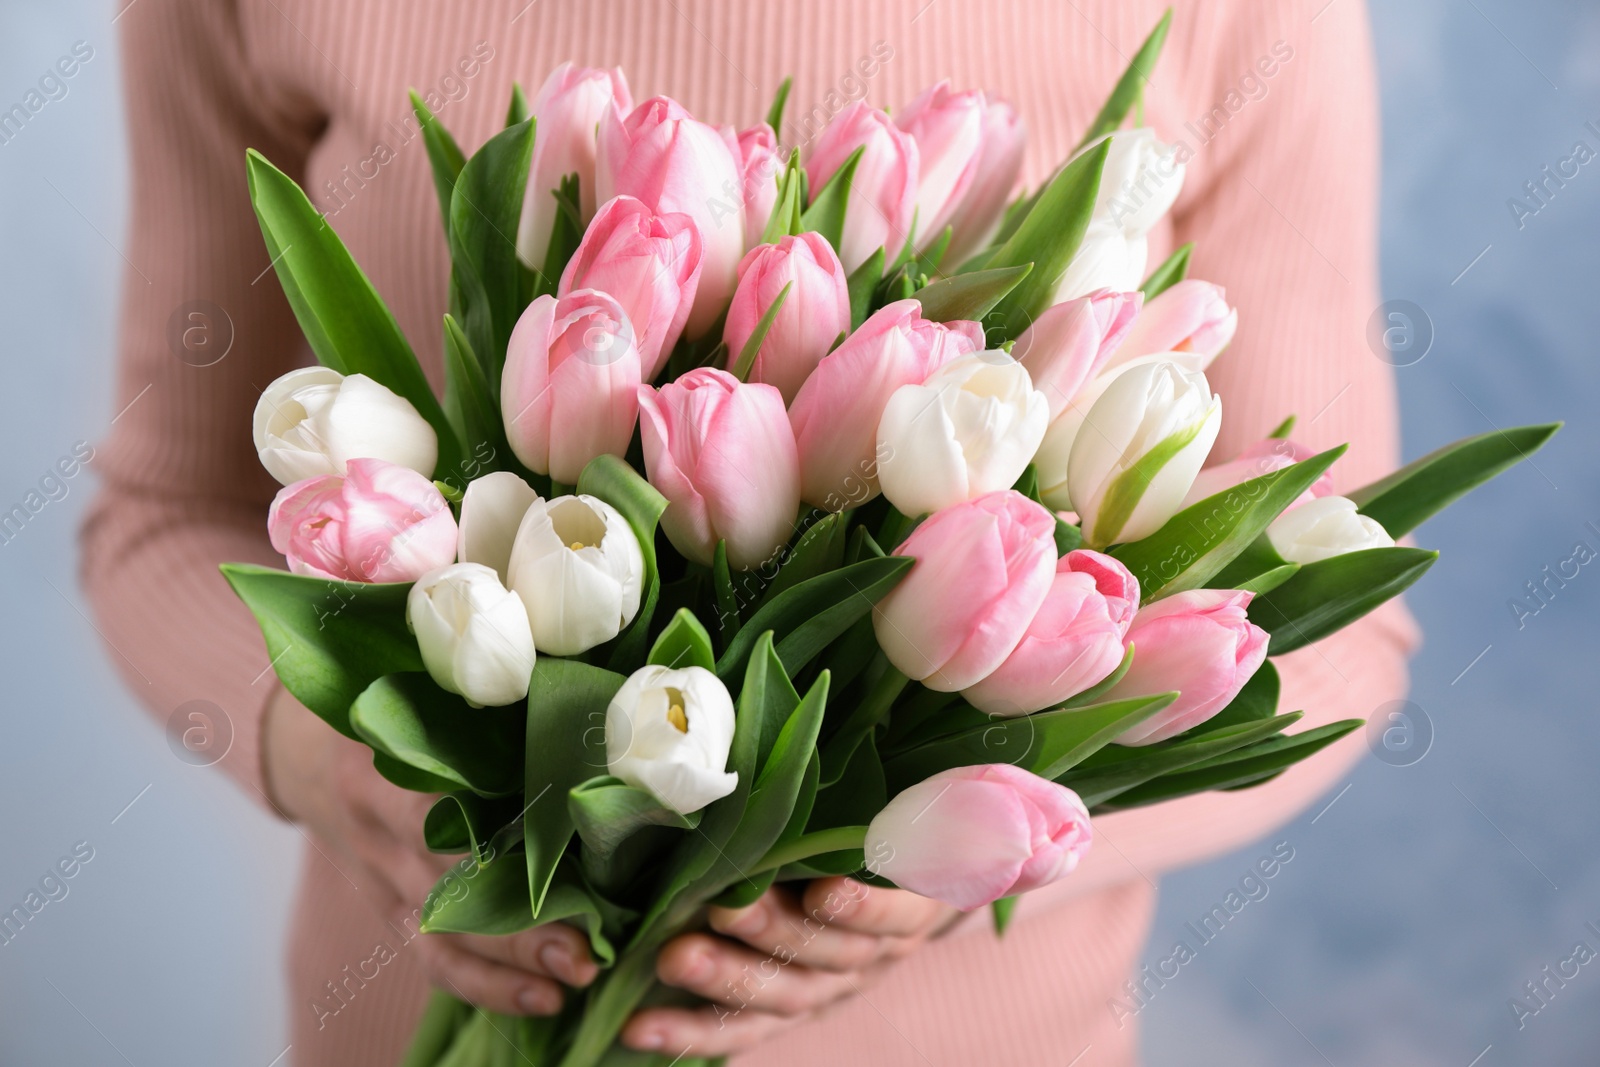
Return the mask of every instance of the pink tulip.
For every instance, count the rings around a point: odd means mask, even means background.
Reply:
[[[526,308],[511,334],[502,378],[501,411],[511,449],[524,465],[561,483],[575,484],[586,463],[602,454],[624,455],[630,443],[637,414],[637,389],[641,382],[641,358],[626,312],[617,300],[604,292],[582,289],[558,297],[540,296]]]
[[[989,714],[1008,717],[1033,713],[1058,704],[1106,679],[1119,665],[1124,655],[1123,639],[1139,605],[1139,586],[1133,575],[1115,558],[1089,550],[1074,550],[1058,560],[1051,590],[1020,642],[1001,666],[963,694],[969,703]]]
[[[1133,325],[1143,299],[1138,292],[1120,293],[1102,289],[1085,296],[1046,308],[1018,339],[1012,353],[1027,369],[1035,387],[1046,395],[1052,422],[1063,413],[1082,389],[1106,365]]]
[[[943,262],[953,268],[988,245],[996,234],[1022,173],[1026,139],[1023,124],[1016,110],[1008,101],[990,99],[985,110],[982,128],[982,146],[979,153],[977,172],[971,185],[948,221],[953,230],[952,240],[946,251]]]
[[[1234,459],[1202,470],[1191,487],[1183,502],[1183,507],[1304,460],[1316,454],[1314,450],[1288,439],[1266,438],[1248,447]],[[1324,472],[1305,492],[1284,510],[1290,510],[1314,499],[1333,493],[1331,474]]]
[[[746,570],[769,560],[791,537],[799,507],[799,468],[795,444],[786,419],[781,395],[771,385],[742,383],[726,371],[702,367],[656,389],[638,389],[644,459],[648,479],[670,502],[660,522],[671,543],[687,558],[710,565],[718,540],[726,540],[729,565]]]
[[[687,336],[695,339],[706,333],[724,311],[736,281],[737,266],[745,250],[744,213],[737,205],[742,179],[740,162],[719,130],[694,119],[682,106],[667,97],[655,97],[624,116],[609,112],[600,119],[596,168],[597,194],[602,202],[621,194],[637,198],[657,214],[680,212],[691,217],[699,231],[703,253],[702,275],[686,325]]]
[[[876,440],[878,424],[891,395],[902,385],[921,383],[932,372],[958,356],[985,348],[983,332],[979,323],[962,320],[941,324],[921,318],[921,305],[912,299],[890,303],[872,315],[835,350],[823,358],[796,394],[789,412],[801,458],[803,500],[832,512],[863,503],[878,493]]]
[[[839,254],[847,272],[852,272],[880,247],[891,262],[898,255],[911,233],[917,205],[919,161],[917,142],[893,123],[885,112],[871,108],[862,100],[845,107],[823,131],[806,166],[810,194],[814,196],[859,147],[865,150],[854,172]]]
[[[901,791],[870,823],[864,842],[867,870],[892,880],[897,886],[969,911],[1001,899],[1050,884],[1072,872],[1092,843],[1093,833],[1087,809],[1075,791],[1009,764],[954,767]]]
[[[550,74],[529,108],[536,121],[534,149],[517,239],[518,254],[524,263],[537,269],[543,267],[558,206],[552,194],[566,175],[577,174],[582,219],[585,224],[594,217],[598,202],[595,177],[597,125],[605,114],[623,114],[633,108],[631,95],[621,69],[584,68],[567,61]]]
[[[998,669],[1021,641],[1052,588],[1056,564],[1055,519],[1045,508],[1014,490],[1002,490],[934,512],[893,553],[917,560],[908,573],[874,608],[874,627],[879,645],[895,668],[928,688],[948,692],[968,689]]]
[[[1267,654],[1269,634],[1247,620],[1246,609],[1254,594],[1242,591],[1198,589],[1182,592],[1157,601],[1137,612],[1126,638],[1135,648],[1130,670],[1104,695],[1107,701],[1178,691],[1181,695],[1174,703],[1116,738],[1117,744],[1142,745],[1165,740],[1206,721],[1226,706],[1261,665]]]
[[[1200,357],[1200,369],[1204,369],[1230,342],[1237,328],[1238,312],[1227,304],[1223,288],[1212,283],[1191,279],[1178,282],[1146,303],[1118,350],[1113,366],[1141,356],[1172,351],[1197,353]]]
[[[923,91],[895,117],[896,125],[915,140],[919,162],[917,186],[917,246],[924,249],[936,240],[969,193],[979,171],[984,143],[983,132],[987,102],[982,91],[954,92],[947,78]]]
[[[785,161],[778,154],[776,134],[768,124],[762,123],[737,133],[736,140],[739,161],[743,178],[741,187],[745,230],[745,246],[747,251],[760,243],[776,203],[778,188],[777,182]]]
[[[680,213],[654,214],[640,200],[620,195],[602,206],[562,275],[558,296],[580,289],[599,290],[615,298],[628,315],[639,351],[643,381],[653,380],[669,356],[687,320],[700,281],[702,249],[698,230],[690,217]]]
[[[724,333],[730,368],[735,364],[760,321],[787,285],[789,290],[755,358],[748,380],[775,385],[788,403],[793,400],[800,387],[841,335],[850,332],[851,310],[845,272],[830,244],[819,234],[812,232],[784,237],[775,245],[757,245],[739,264],[739,281],[728,314]]]
[[[417,472],[378,459],[350,459],[345,476],[323,475],[296,482],[280,490],[269,509],[269,536],[273,548],[285,556],[292,573],[351,582],[409,582],[455,561],[457,526],[447,502],[430,480]]]

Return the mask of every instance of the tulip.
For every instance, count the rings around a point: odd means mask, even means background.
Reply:
[[[534,148],[517,238],[518,257],[533,270],[543,268],[559,204],[552,195],[566,175],[576,174],[578,180],[581,220],[587,226],[602,199],[596,196],[596,129],[603,116],[625,114],[633,108],[632,98],[621,69],[584,68],[567,61],[551,73],[530,105],[536,124]]]
[[[594,496],[569,495],[531,505],[520,524],[511,553],[508,586],[522,598],[538,651],[555,656],[576,655],[616,637],[638,614],[643,585],[644,559],[636,534],[617,510]]]
[[[972,687],[999,667],[1019,644],[1052,587],[1056,562],[1055,519],[1046,509],[1014,490],[1004,490],[938,511],[916,528],[894,554],[916,560],[909,572],[873,609],[874,627],[879,646],[896,669],[930,689],[949,693]]]
[[[632,673],[607,706],[605,736],[609,774],[651,793],[665,806],[686,816],[733,792],[739,775],[726,769],[735,727],[735,711],[730,693],[714,673],[700,667],[673,669],[651,664]]]
[[[1231,340],[1237,328],[1238,312],[1227,304],[1223,287],[1211,283],[1195,280],[1182,280],[1148,302],[1140,312],[1119,349],[1112,365],[1143,355],[1176,351],[1194,353],[1199,356],[1201,369],[1209,365]]]
[[[787,286],[788,293],[758,351],[748,379],[776,386],[787,404],[837,340],[851,329],[851,310],[845,271],[831,246],[820,234],[809,232],[794,236],[785,236],[775,245],[759,245],[748,253],[739,265],[739,281],[728,314],[724,333],[730,368],[735,364],[760,321]]]
[[[409,402],[364,374],[343,375],[329,368],[314,365],[288,372],[272,382],[260,396],[253,413],[253,437],[262,465],[284,486],[321,475],[344,475],[349,461],[358,458],[380,459],[431,476],[437,459],[437,434]]]
[[[741,383],[732,374],[712,368],[698,368],[656,390],[642,386],[639,391],[642,442],[647,477],[669,502],[660,523],[672,544],[688,559],[710,565],[718,541],[725,541],[729,566],[746,570],[766,561],[791,538],[799,506],[799,459],[780,393],[771,385]]]
[[[350,459],[345,476],[323,475],[297,482],[280,490],[269,509],[268,526],[271,545],[288,560],[289,569],[296,574],[352,582],[409,582],[454,561],[457,537],[456,522],[444,497],[428,478],[410,469],[375,459]]]
[[[1185,371],[1171,361],[1134,366],[1115,378],[1086,414],[1084,428],[1075,438],[1068,461],[1068,494],[1081,520],[1085,542],[1092,547],[1142,539],[1161,527],[1179,508],[1220,431],[1221,399],[1212,395],[1203,374]]]
[[[802,497],[809,504],[835,512],[863,503],[878,493],[876,436],[881,417],[893,393],[902,385],[922,383],[930,373],[957,356],[985,348],[982,326],[972,321],[937,323],[921,318],[921,305],[914,300],[892,302],[872,315],[835,350],[823,358],[795,396],[788,412],[800,454]]]
[[[503,584],[507,581],[512,547],[523,516],[541,498],[523,479],[514,473],[502,471],[487,474],[469,483],[461,500],[457,549],[457,558],[460,562],[482,564],[492,569]]]
[[[1078,249],[1056,286],[1051,303],[1059,303],[1078,298],[1100,289],[1119,291],[1135,291],[1142,283],[1148,259],[1148,242],[1145,234],[1130,235],[1111,222],[1097,218],[1091,220]]]
[[[919,162],[916,193],[917,245],[922,249],[935,242],[973,187],[978,172],[984,146],[984,127],[987,102],[982,91],[954,92],[947,78],[923,91],[895,117],[895,124],[915,140]]]
[[[977,171],[971,186],[948,221],[954,234],[943,259],[946,264],[958,265],[988,245],[997,233],[1006,209],[1022,173],[1026,139],[1023,124],[1015,108],[1007,101],[990,99],[985,109],[982,128],[982,146],[978,155]]]
[[[1372,518],[1358,513],[1356,504],[1347,498],[1330,494],[1283,513],[1269,525],[1266,534],[1273,547],[1284,560],[1295,563],[1309,564],[1351,552],[1377,548],[1393,547],[1395,542],[1382,525]]]
[[[408,593],[406,615],[408,628],[416,635],[425,667],[442,689],[461,695],[474,707],[508,705],[526,698],[536,654],[527,614],[519,598],[505,588],[493,570],[477,563],[457,563],[422,576]]]
[[[704,335],[724,312],[736,281],[737,266],[746,249],[743,209],[728,210],[724,198],[738,196],[743,178],[739,161],[717,129],[696,120],[679,104],[665,97],[655,97],[624,116],[617,112],[604,113],[600,119],[596,171],[597,194],[602,202],[618,195],[634,196],[658,214],[680,212],[692,217],[702,242],[702,272],[686,325],[686,335],[692,339]]]
[[[1129,670],[1103,697],[1109,701],[1179,692],[1177,701],[1117,737],[1118,745],[1143,745],[1166,740],[1208,720],[1229,704],[1267,656],[1269,634],[1248,621],[1245,610],[1254,595],[1243,591],[1198,589],[1185,591],[1156,601],[1137,612],[1126,636],[1135,651]]]
[[[698,287],[702,264],[701,238],[692,218],[682,213],[654,214],[640,200],[621,195],[602,205],[561,277],[558,297],[579,290],[597,290],[613,297],[625,312],[639,351],[642,380],[653,380],[669,356],[685,325]]]
[[[1004,351],[987,351],[960,356],[933,372],[923,383],[903,385],[889,398],[877,434],[878,473],[882,492],[900,512],[914,517],[1012,486],[1024,472],[1042,440],[1049,421],[1047,398],[1034,387],[1025,368]]]
[[[742,177],[741,185],[746,251],[760,244],[776,202],[778,191],[778,177],[784,166],[783,158],[779,155],[776,134],[768,124],[762,123],[737,133],[735,140]]]
[[[893,261],[911,235],[917,208],[919,162],[918,147],[912,137],[897,127],[884,111],[872,109],[863,101],[857,101],[844,108],[822,132],[806,165],[809,188],[813,197],[858,148],[865,150],[853,174],[839,254],[847,273],[853,271],[881,247],[887,259]]]
[[[1259,478],[1309,458],[1315,454],[1312,449],[1287,439],[1266,438],[1247,448],[1233,460],[1204,469],[1198,475],[1183,502],[1184,507],[1237,486],[1247,481]],[[1332,492],[1331,476],[1325,471],[1304,493],[1287,507],[1286,511]]]
[[[868,869],[901,887],[966,911],[1052,883],[1072,872],[1092,843],[1093,833],[1087,809],[1075,791],[1009,764],[955,766],[902,791],[870,822],[863,845]]]
[[[1018,339],[1011,352],[1027,370],[1036,388],[1045,394],[1052,422],[1060,417],[1080,391],[1107,364],[1138,316],[1143,296],[1137,292],[1098,290],[1084,297],[1051,306],[1041,313]]]
[[[1110,146],[1102,172],[1093,216],[1095,220],[1109,222],[1130,238],[1146,235],[1171,207],[1182,187],[1186,168],[1186,154],[1181,159],[1179,147],[1159,141],[1152,128],[1143,127],[1112,134]]]
[[[510,337],[502,378],[501,411],[511,449],[524,465],[561,483],[574,484],[585,465],[600,454],[624,455],[631,440],[637,415],[636,391],[642,380],[641,358],[628,317],[620,303],[608,294],[592,290],[577,290],[559,297],[539,296],[524,310]]]
[[[988,714],[1006,717],[1023,715],[1053,707],[1103,681],[1115,671],[1124,657],[1124,639],[1139,604],[1139,585],[1123,563],[1101,553],[1080,549],[1059,558],[1050,592],[1019,643],[1000,667],[962,694],[969,703]]]

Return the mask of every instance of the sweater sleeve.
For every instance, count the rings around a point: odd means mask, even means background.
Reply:
[[[259,726],[275,682],[256,623],[217,571],[223,561],[279,563],[265,536],[265,514],[276,486],[257,464],[249,422],[257,394],[271,379],[307,359],[295,320],[274,278],[246,191],[245,148],[256,147],[292,175],[300,175],[322,120],[315,106],[254,76],[250,46],[234,4],[193,0],[145,0],[120,19],[131,164],[130,232],[120,314],[116,414],[108,437],[96,451],[103,482],[81,532],[83,581],[115,663],[136,695],[162,722],[189,701],[205,701],[222,710],[232,743],[219,765],[239,781],[260,790]]]

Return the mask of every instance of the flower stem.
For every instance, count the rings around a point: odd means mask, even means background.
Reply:
[[[861,848],[868,827],[856,825],[830,828],[803,835],[790,841],[775,846],[747,873],[754,875],[823,854]]]

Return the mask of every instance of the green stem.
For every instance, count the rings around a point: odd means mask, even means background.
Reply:
[[[560,1062],[559,1067],[595,1067],[614,1044],[628,1018],[655,982],[655,960],[659,940],[652,939],[626,952],[608,974],[603,975],[589,995],[571,1044]]]
[[[863,847],[867,827],[858,825],[828,828],[810,833],[773,847],[747,874],[755,875],[819,855]]]
[[[450,1047],[471,1009],[455,997],[435,989],[413,1036],[411,1045],[400,1067],[433,1067]]]

